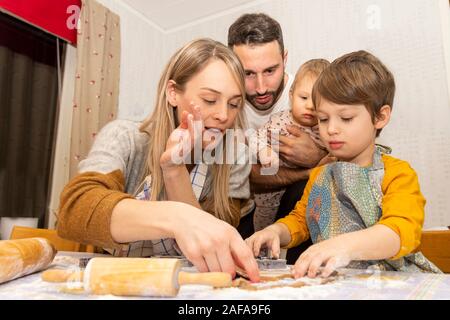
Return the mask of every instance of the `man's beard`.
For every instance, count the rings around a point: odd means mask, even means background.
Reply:
[[[246,98],[250,103],[252,105],[258,110],[263,111],[265,111],[271,108],[276,103],[282,92],[284,88],[284,74],[279,86],[276,91],[268,91],[262,95],[258,94],[252,95],[246,95]],[[272,96],[271,102],[266,104],[259,104],[256,100],[256,98],[260,97],[268,95]]]

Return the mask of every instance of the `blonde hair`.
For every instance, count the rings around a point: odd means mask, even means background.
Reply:
[[[149,133],[148,172],[151,176],[152,182],[151,200],[166,200],[166,194],[163,180],[163,176],[159,161],[162,154],[165,150],[166,143],[170,135],[176,129],[175,116],[176,110],[169,104],[166,94],[167,85],[170,80],[174,80],[177,90],[184,91],[186,83],[194,76],[200,72],[213,60],[220,60],[224,62],[233,76],[240,90],[241,96],[241,102],[240,109],[242,110],[245,99],[245,91],[244,72],[239,60],[231,50],[219,42],[205,38],[191,41],[176,52],[170,59],[163,72],[159,82],[155,106],[153,114],[143,121],[140,130]],[[212,186],[202,207],[218,218],[235,226],[239,223],[240,213],[232,212],[230,208],[229,190],[230,164],[214,164],[209,167],[212,177]],[[241,129],[243,124],[240,111],[235,122],[234,129]],[[224,136],[223,142],[224,150],[226,145],[226,136]]]
[[[290,89],[292,91],[294,91],[296,84],[307,75],[312,75],[316,77],[318,77],[330,64],[330,62],[324,59],[311,59],[301,65],[298,70],[296,74],[293,82]]]

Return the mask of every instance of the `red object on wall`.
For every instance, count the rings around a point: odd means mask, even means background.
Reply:
[[[48,32],[74,44],[76,43],[76,27],[81,7],[81,0],[23,0],[0,0],[0,10],[4,11]]]

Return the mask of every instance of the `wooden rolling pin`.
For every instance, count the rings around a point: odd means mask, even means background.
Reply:
[[[0,283],[2,283],[14,279],[42,270],[51,264],[56,253],[55,249],[47,239],[41,238],[26,238],[28,239],[6,240],[0,241]]]
[[[217,287],[227,287],[232,285],[231,274],[221,272],[209,273],[196,273],[180,272],[181,264],[178,259],[136,258],[102,258],[98,257],[90,260],[85,269],[83,280],[85,292],[100,295],[105,294],[109,294],[125,296],[148,296],[171,297],[176,296],[179,290],[180,285],[187,284],[200,284],[211,285]]]
[[[232,278],[230,274],[225,272],[207,272],[203,273],[193,272],[187,272],[179,271],[178,281],[180,285],[194,284],[199,285],[208,285],[217,288],[231,287],[232,283]]]
[[[198,285],[207,285],[212,286],[216,288],[229,287],[231,286],[232,282],[231,276],[227,273],[223,272],[212,272],[204,273],[190,272],[186,272],[180,271],[178,274],[178,281],[179,285],[195,284]],[[42,281],[59,283],[68,282],[82,282],[84,277],[84,272],[80,270],[60,269],[50,269],[43,272],[41,277]]]

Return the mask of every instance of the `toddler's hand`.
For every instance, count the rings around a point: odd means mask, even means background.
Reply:
[[[258,154],[261,165],[261,169],[260,174],[263,175],[273,175],[277,174],[279,167],[279,157],[277,153],[269,147],[268,146],[264,148],[258,153]]]
[[[279,159],[278,154],[269,147],[264,147],[258,154],[261,165],[265,168],[279,166]]]
[[[300,255],[294,266],[294,277],[297,278],[307,275],[309,277],[313,278],[317,276],[320,268],[324,265],[320,276],[325,278],[329,276],[335,269],[347,266],[351,260],[351,255],[348,251],[348,245],[339,240],[339,236],[335,238],[326,240],[313,245]]]

